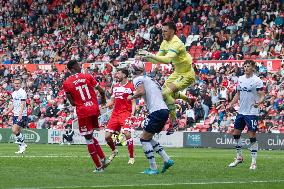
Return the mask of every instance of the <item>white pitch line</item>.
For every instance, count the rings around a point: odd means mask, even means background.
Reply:
[[[0,158],[21,158],[25,157],[26,158],[88,158],[91,156],[85,155],[86,156],[82,155],[77,156],[75,155],[55,155],[57,154],[51,155],[30,155],[20,154],[18,155],[0,155]],[[284,157],[284,156],[279,156],[259,155],[258,158],[271,159],[283,159]],[[187,157],[192,158],[196,158],[196,156],[192,155],[194,156],[188,155],[189,156],[180,155],[182,156],[176,155],[171,156],[169,157],[176,158],[185,158]],[[120,155],[116,157],[124,158],[128,157],[128,155]],[[139,155],[134,157],[138,158],[145,158],[145,156],[143,155]],[[225,154],[221,156],[223,157],[226,156],[232,156],[231,154],[229,155]]]
[[[111,187],[115,188],[120,187],[133,187],[160,186],[166,186],[185,185],[207,185],[226,184],[239,184],[264,183],[280,183],[284,182],[284,180],[268,180],[264,181],[223,181],[205,182],[198,182],[174,183],[170,183],[152,184],[145,184],[127,185],[105,185],[87,186],[66,186],[48,187],[40,187],[22,188],[9,188],[12,189],[63,189],[68,188],[72,189],[81,188],[107,188]]]

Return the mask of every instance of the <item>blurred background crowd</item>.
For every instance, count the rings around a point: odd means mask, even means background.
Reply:
[[[69,73],[65,72],[59,72],[53,65],[51,71],[38,70],[34,72],[30,72],[20,66],[13,69],[7,65],[14,64],[64,64],[71,59],[75,59],[82,63],[103,62],[111,62],[103,67],[97,66],[84,70],[94,76],[106,90],[106,94],[109,99],[114,76],[114,70],[111,64],[115,61],[122,62],[134,57],[138,49],[146,49],[154,52],[158,51],[162,40],[161,28],[163,23],[169,21],[175,21],[177,28],[177,35],[185,44],[189,52],[195,60],[233,60],[256,59],[284,59],[284,23],[284,5],[283,0],[254,0],[250,1],[240,0],[186,0],[182,1],[170,0],[123,0],[119,1],[89,0],[2,0],[0,6],[0,62],[0,112],[6,109],[13,89],[11,81],[15,77],[21,77],[24,81],[24,88],[28,91],[29,128],[46,128],[61,129],[73,122],[73,109],[67,101],[61,87],[62,83]],[[227,111],[226,106],[236,92],[236,85],[237,77],[243,74],[243,69],[236,64],[222,64],[221,68],[194,65],[197,81],[195,85],[188,88],[186,94],[194,100],[193,104],[177,101],[177,112],[180,130],[223,132],[230,132],[236,115],[236,111]],[[257,74],[261,77],[265,85],[266,97],[265,103],[261,105],[261,111],[260,132],[284,132],[284,65],[276,72],[268,72],[267,66],[263,64],[258,66]],[[146,114],[143,101],[139,100],[137,104],[137,114],[132,123],[136,129],[141,128],[143,118]],[[162,84],[171,71],[157,68],[148,73]],[[0,128],[6,128],[11,126],[12,122],[11,117],[0,117]]]

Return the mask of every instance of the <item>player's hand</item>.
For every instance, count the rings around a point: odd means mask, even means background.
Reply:
[[[22,115],[19,115],[17,120],[20,121],[22,120]]]
[[[142,58],[152,58],[154,55],[151,53],[145,50],[140,50],[139,52],[138,50],[138,55],[142,56]]]

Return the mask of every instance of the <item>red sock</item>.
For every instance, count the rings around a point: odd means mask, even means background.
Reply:
[[[94,145],[97,153],[100,158],[100,159],[104,159],[105,157],[105,155],[100,145],[97,140],[98,139],[93,138]]]
[[[115,149],[115,145],[111,137],[107,142],[107,143],[110,147],[113,152]]]
[[[87,146],[89,153],[92,158],[92,159],[98,169],[99,168],[102,166],[100,161],[98,157],[98,155],[95,148],[95,146],[92,142],[92,144],[87,144]]]
[[[128,150],[130,159],[131,158],[135,157],[134,156],[134,148],[133,139],[131,138],[127,140]]]

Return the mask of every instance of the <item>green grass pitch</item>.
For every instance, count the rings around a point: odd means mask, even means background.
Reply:
[[[261,189],[284,188],[284,151],[260,151],[258,154],[258,165],[257,170],[253,171],[249,170],[250,162],[250,158],[249,151],[245,148],[244,153],[245,162],[234,169],[226,166],[232,161],[235,154],[234,150],[214,149],[198,148],[200,149],[184,148],[166,148],[167,153],[171,156],[176,164],[165,173],[151,176],[140,173],[149,166],[140,146],[135,147],[136,160],[135,164],[131,166],[127,164],[128,160],[127,151],[127,147],[119,147],[119,154],[107,168],[103,173],[96,174],[92,172],[94,169],[92,161],[87,152],[86,146],[82,145],[73,145],[69,146],[51,145],[29,144],[27,151],[24,155],[16,155],[17,145],[13,144],[2,144],[0,146],[0,189],[14,189],[18,188],[31,189],[66,189],[71,188],[82,189],[93,188],[140,189],[144,188],[151,189],[184,189],[188,188],[193,189],[200,188],[209,189],[254,188]],[[160,169],[162,164],[161,158],[156,153],[156,159]],[[110,150],[104,146],[105,153],[110,156]]]

